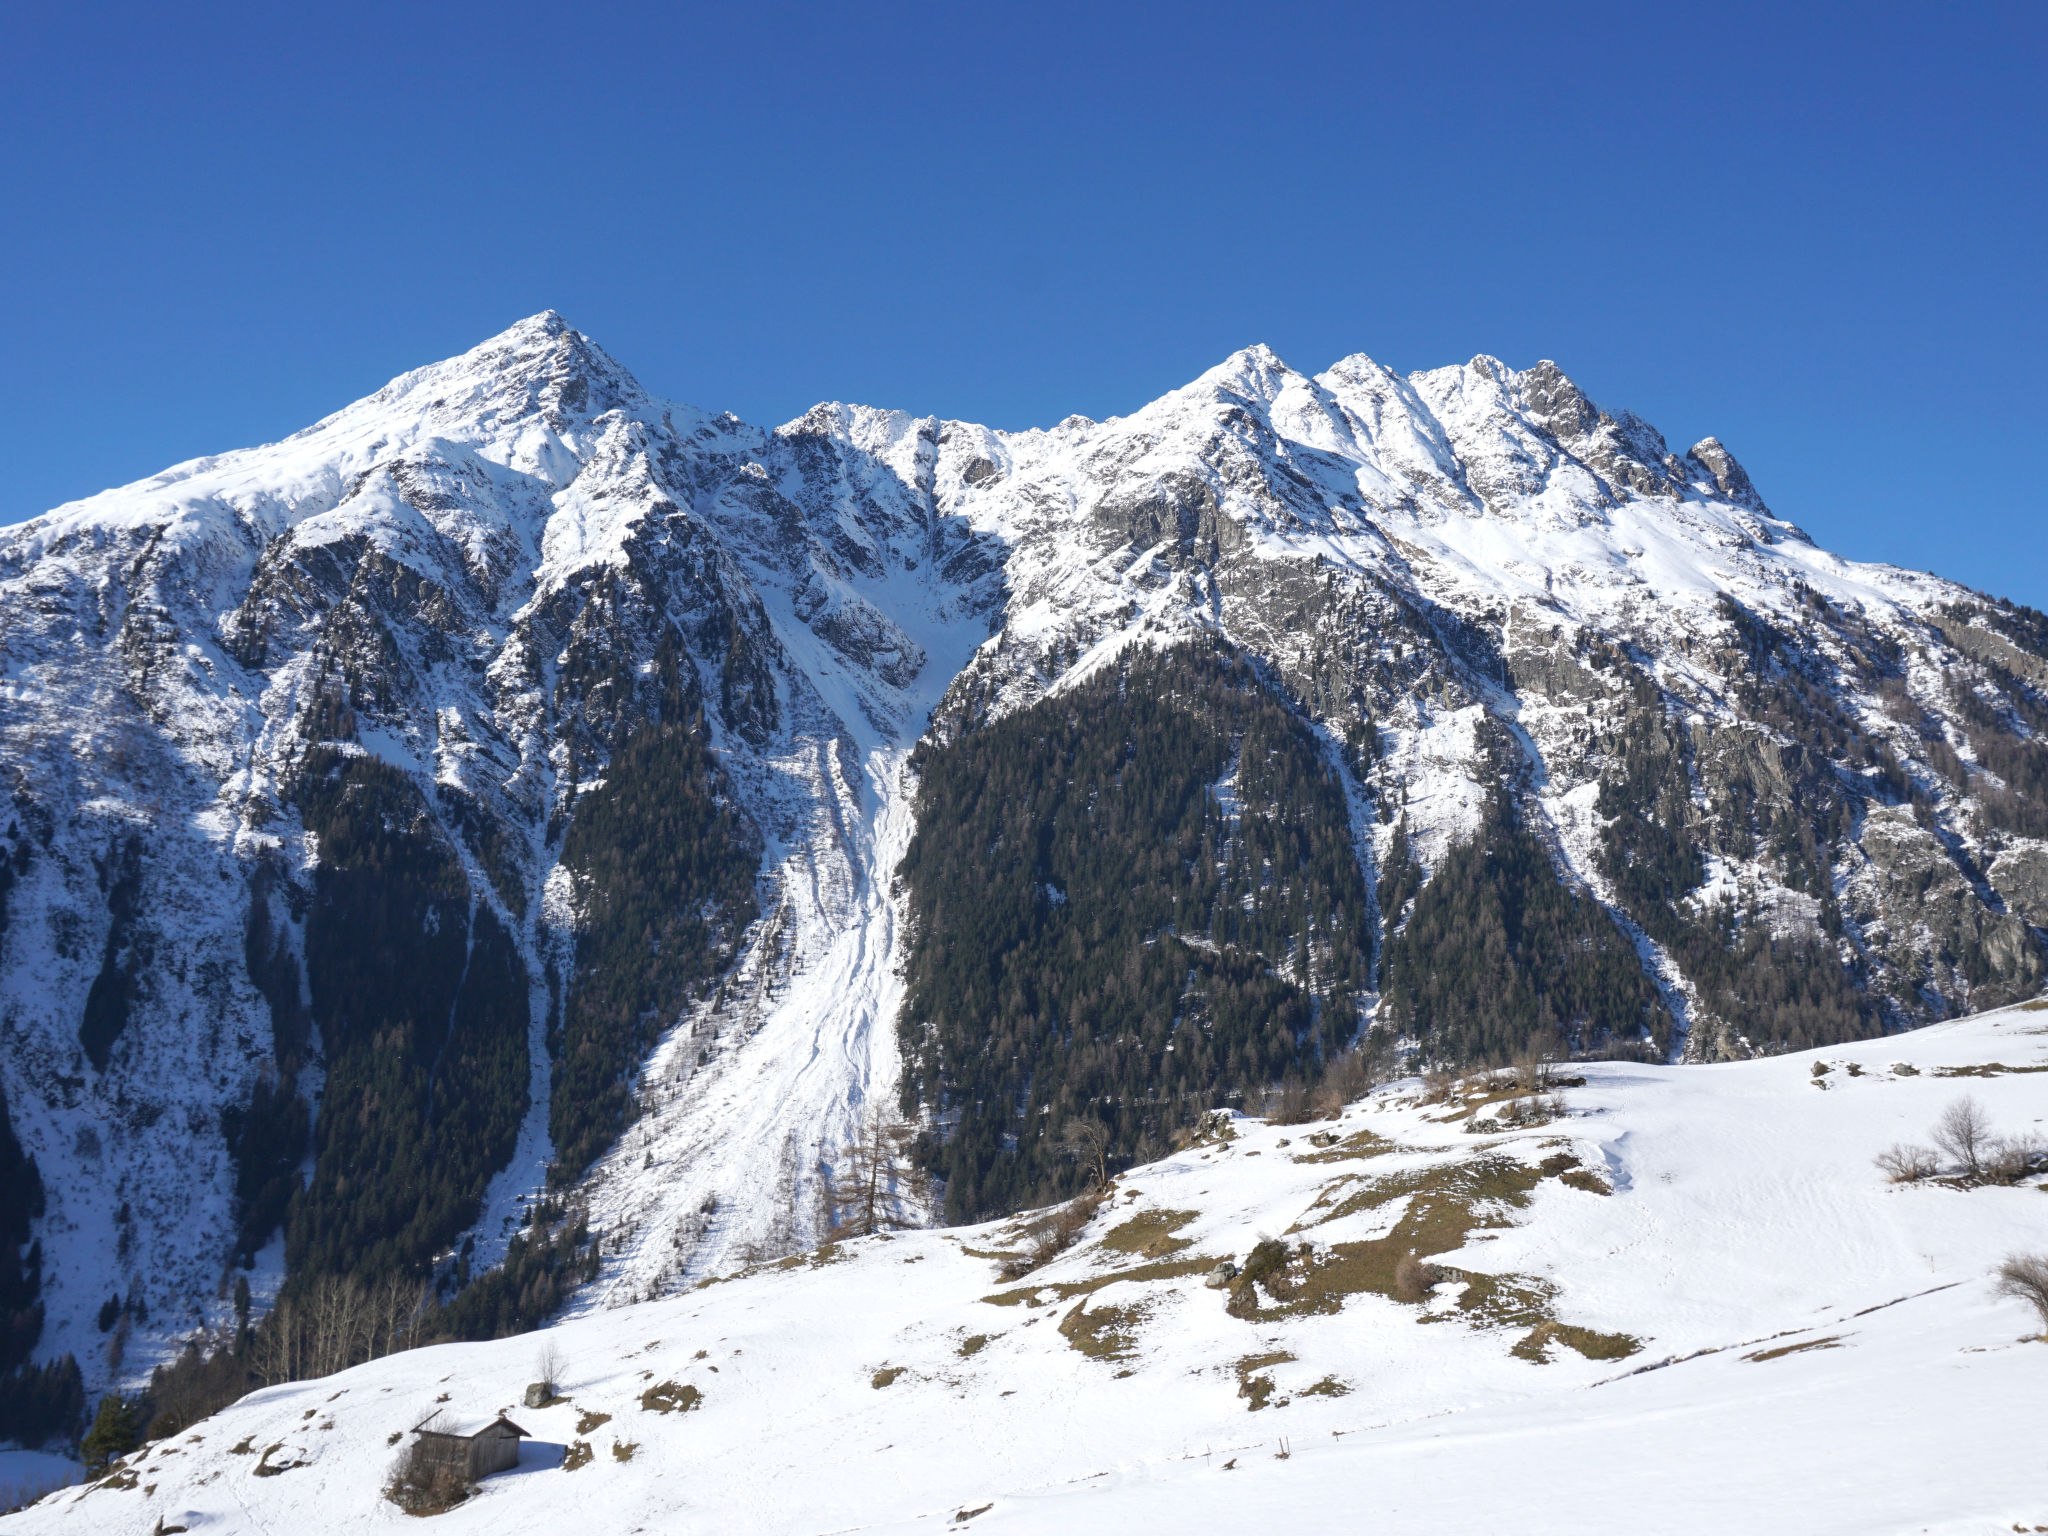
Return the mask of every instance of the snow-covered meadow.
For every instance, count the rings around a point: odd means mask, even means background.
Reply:
[[[577,1316],[540,1336],[425,1349],[258,1394],[132,1459],[100,1486],[63,1491],[0,1524],[6,1532],[357,1531],[408,1520],[379,1494],[400,1436],[436,1408],[510,1415],[533,1435],[520,1465],[433,1523],[441,1531],[720,1531],[1233,1529],[1571,1532],[1999,1532],[2048,1525],[2037,1430],[2048,1401],[2048,1347],[2032,1312],[1993,1293],[1991,1272],[2012,1251],[2048,1251],[2048,1204],[2039,1175],[2002,1188],[1888,1184],[1871,1159],[1894,1141],[1923,1141],[1943,1108],[1968,1093],[2004,1135],[2048,1135],[2048,1008],[2035,1004],[1823,1052],[1712,1066],[1588,1065],[1547,1124],[1502,1126],[1501,1104],[1425,1103],[1413,1080],[1380,1091],[1331,1122],[1272,1127],[1236,1116],[1174,1157],[1130,1171],[1068,1250],[1019,1278],[1000,1278],[1001,1256],[1023,1250],[1029,1218],[971,1229],[901,1231],[782,1261],[669,1298]],[[1388,1243],[1456,1235],[1426,1301],[1400,1301],[1380,1287]],[[1289,1266],[1247,1303],[1205,1283],[1217,1260],[1244,1264],[1264,1238],[1284,1243]],[[565,1354],[564,1401],[532,1411],[518,1405],[547,1339]],[[703,1394],[687,1411],[643,1406],[643,1395],[672,1382]]]

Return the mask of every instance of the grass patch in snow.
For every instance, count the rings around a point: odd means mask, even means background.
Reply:
[[[873,1373],[870,1382],[871,1388],[878,1390],[888,1387],[905,1374],[906,1367],[886,1367]]]
[[[1759,1363],[1802,1352],[1843,1347],[1840,1336],[1828,1336],[1821,1338],[1752,1353],[1742,1357],[1747,1361]]]
[[[602,1425],[611,1421],[611,1415],[596,1411],[585,1411],[580,1417],[576,1427],[576,1433],[580,1436],[589,1434]]]
[[[1611,1186],[1595,1172],[1581,1166],[1578,1157],[1568,1153],[1559,1153],[1545,1159],[1538,1167],[1546,1177],[1554,1177],[1567,1186],[1593,1194],[1607,1196],[1613,1193]]]
[[[1511,1354],[1540,1363],[1549,1363],[1549,1345],[1553,1342],[1563,1343],[1590,1360],[1607,1361],[1623,1359],[1642,1349],[1641,1341],[1626,1334],[1608,1334],[1546,1320],[1539,1324],[1513,1347]]]
[[[1947,1066],[1933,1068],[1934,1075],[1943,1078],[1959,1078],[1963,1077],[1988,1078],[2011,1074],[2028,1074],[2048,1072],[2048,1064],[2020,1067],[2012,1067],[1996,1061],[1964,1066]]]
[[[1396,1150],[1396,1144],[1368,1130],[1360,1130],[1339,1141],[1329,1132],[1310,1135],[1310,1140],[1322,1149],[1312,1152],[1292,1155],[1292,1161],[1298,1164],[1321,1164],[1372,1158]],[[1321,1139],[1329,1135],[1332,1145],[1324,1145]]]
[[[1270,1353],[1246,1356],[1237,1361],[1234,1368],[1239,1381],[1238,1396],[1247,1399],[1247,1411],[1257,1411],[1267,1406],[1276,1386],[1272,1377],[1265,1373],[1270,1366],[1294,1362],[1297,1357],[1290,1352],[1280,1351]]]
[[[1040,1292],[1049,1292],[1057,1302],[1090,1295],[1111,1284],[1128,1281],[1135,1282],[1173,1279],[1213,1269],[1217,1261],[1211,1257],[1156,1262],[1116,1271],[1075,1282],[1051,1282],[1021,1287],[980,1297],[983,1303],[999,1306],[1010,1306],[1025,1302],[1035,1303]]]
[[[567,1448],[562,1465],[563,1471],[575,1471],[589,1464],[593,1459],[593,1451],[589,1441],[582,1439],[577,1439]]]
[[[1191,1210],[1161,1210],[1142,1211],[1116,1226],[1103,1237],[1097,1246],[1104,1249],[1154,1259],[1164,1258],[1192,1247],[1192,1241],[1175,1237],[1177,1229],[1198,1217],[1199,1213]]]
[[[1498,1155],[1416,1169],[1360,1184],[1305,1228],[1402,1200],[1407,1204],[1390,1232],[1380,1239],[1293,1248],[1271,1240],[1255,1249],[1233,1286],[1228,1311],[1247,1322],[1337,1312],[1349,1296],[1372,1292],[1400,1300],[1426,1299],[1427,1288],[1403,1287],[1398,1270],[1409,1254],[1421,1259],[1461,1249],[1474,1229],[1509,1226],[1508,1211],[1527,1206],[1531,1192],[1547,1178],[1578,1172],[1576,1157],[1560,1154],[1535,1167]],[[1558,1324],[1551,1313],[1552,1287],[1528,1278],[1423,1267],[1430,1283],[1458,1279],[1465,1285],[1455,1312],[1424,1314],[1429,1321],[1458,1317],[1480,1326],[1531,1329],[1516,1350],[1541,1360],[1550,1341],[1561,1340],[1593,1358],[1618,1358],[1641,1346],[1626,1335],[1600,1335]]]
[[[1088,1310],[1085,1296],[1060,1322],[1059,1331],[1072,1348],[1093,1359],[1115,1361],[1130,1359],[1134,1353],[1136,1327],[1142,1320],[1147,1309],[1140,1303],[1121,1306],[1109,1305]]]
[[[645,1390],[641,1395],[640,1404],[643,1410],[664,1413],[694,1411],[703,1402],[703,1393],[694,1385],[665,1381]]]
[[[975,1334],[963,1341],[958,1350],[959,1356],[963,1358],[971,1357],[979,1352],[990,1342],[990,1336],[985,1334]]]

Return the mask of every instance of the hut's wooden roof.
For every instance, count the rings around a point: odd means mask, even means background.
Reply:
[[[529,1438],[530,1434],[501,1413],[494,1416],[465,1415],[461,1416],[438,1413],[414,1427],[413,1434],[437,1434],[466,1439],[473,1439],[491,1429],[501,1426],[515,1436]]]

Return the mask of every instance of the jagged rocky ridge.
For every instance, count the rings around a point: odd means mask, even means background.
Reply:
[[[815,1235],[821,1186],[863,1110],[910,1081],[932,1145],[960,1132],[968,1082],[1002,1084],[982,1163],[1014,1154],[1043,1072],[959,1073],[929,1041],[974,1042],[976,1019],[904,1013],[906,963],[920,1007],[947,1006],[930,957],[967,930],[903,862],[953,763],[990,729],[1141,673],[1138,657],[1209,657],[1284,713],[1274,749],[1321,758],[1264,779],[1240,771],[1246,714],[1205,747],[1221,766],[1179,826],[1227,866],[1247,817],[1347,827],[1358,879],[1235,866],[1244,938],[1208,963],[1289,988],[1291,1070],[1310,1073],[1372,1018],[1445,1055],[1540,1025],[1587,1049],[1645,1040],[1690,1060],[1812,1045],[2012,1000],[2040,986],[2048,883],[2048,619],[1933,577],[1835,558],[1771,512],[1720,443],[1674,454],[1645,422],[1601,412],[1550,363],[1519,373],[1491,359],[1403,377],[1357,356],[1309,378],[1256,347],[1129,417],[1020,433],[829,404],[772,433],[653,399],[587,339],[548,313],[269,447],[196,461],[8,530],[0,544],[0,754],[12,799],[0,869],[0,1088],[46,1196],[34,1213],[44,1357],[75,1351],[95,1382],[135,1372],[198,1321],[222,1319],[238,1264],[269,1294],[284,1275],[414,1267],[454,1288],[495,1267],[510,1279],[477,1302],[483,1332],[529,1320],[560,1296],[563,1264],[597,1265],[587,1304],[645,1295]],[[1136,984],[1124,1074],[1142,1082],[1190,1011]],[[602,1261],[520,1226],[544,1192],[588,1213]],[[1057,1059],[1072,1023],[1025,999],[1009,1015]],[[1057,925],[1074,913],[1026,861],[1012,877],[1049,894],[1020,921]],[[1600,986],[1571,989],[1559,950],[1603,954]],[[1475,998],[1498,1016],[1461,1035]],[[1126,1153],[1162,1128],[1132,1121]]]

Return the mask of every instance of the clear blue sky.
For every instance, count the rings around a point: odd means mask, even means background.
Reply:
[[[1680,447],[1714,432],[1748,464],[1767,500],[1841,552],[1923,566],[2048,609],[2044,443],[2048,5],[1108,5],[384,5],[16,5],[0,39],[0,522],[203,453],[268,440],[543,307],[559,308],[658,392],[772,425],[830,397],[1018,426],[1127,411],[1258,339],[1306,370],[1359,350],[1406,371],[1492,353],[1519,367],[1551,356],[1605,406],[1635,408]]]

